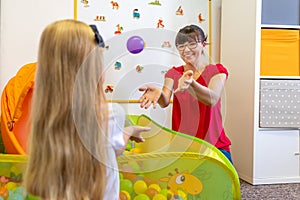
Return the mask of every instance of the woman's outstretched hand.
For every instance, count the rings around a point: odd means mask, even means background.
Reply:
[[[149,108],[151,104],[153,104],[153,108],[156,108],[157,103],[162,92],[160,88],[153,86],[146,86],[144,87],[139,88],[139,92],[140,91],[144,92],[142,96],[141,96],[139,100],[141,109],[142,108],[146,108],[145,109]]]
[[[189,88],[190,84],[192,83],[193,77],[193,71],[191,70],[187,70],[189,71],[184,72],[180,79],[178,81],[178,86],[176,90],[175,89],[174,93],[179,92],[181,92]]]

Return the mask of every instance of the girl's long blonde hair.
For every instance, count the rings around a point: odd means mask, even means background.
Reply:
[[[102,86],[103,82],[102,77],[103,60],[102,50],[97,46],[93,30],[85,23],[73,20],[61,20],[48,25],[43,32],[40,40],[38,58],[38,64],[33,95],[31,115],[29,149],[29,158],[24,180],[26,191],[33,195],[39,196],[44,199],[55,200],[61,199],[65,200],[102,199],[105,189],[106,168],[104,162],[107,158],[106,139],[107,120],[108,116],[107,105]]]

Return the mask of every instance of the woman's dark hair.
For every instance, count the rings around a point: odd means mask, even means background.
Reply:
[[[188,25],[181,29],[180,29],[176,36],[175,42],[176,46],[178,44],[182,44],[186,42],[196,41],[199,42],[203,43],[206,42],[207,38],[207,37],[204,32],[199,26],[195,25]]]

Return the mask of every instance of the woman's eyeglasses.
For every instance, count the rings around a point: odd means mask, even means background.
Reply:
[[[176,47],[179,51],[183,51],[187,46],[189,49],[194,49],[198,46],[198,42],[189,42],[186,44],[182,44],[176,45]]]
[[[105,48],[105,44],[104,41],[97,28],[96,25],[89,25],[92,29],[95,35],[95,39],[97,43],[100,47]]]

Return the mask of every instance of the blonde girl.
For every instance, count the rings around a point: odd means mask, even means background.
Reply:
[[[123,148],[126,142],[132,135],[136,135],[139,141],[143,140],[138,133],[145,129],[131,129],[127,135],[123,135],[123,125],[122,118],[117,125],[110,125],[118,121],[111,113],[107,104],[102,87],[103,81],[103,59],[101,37],[99,33],[83,22],[72,20],[61,20],[50,24],[44,30],[41,36],[38,55],[38,64],[33,95],[30,127],[29,158],[24,180],[26,191],[30,194],[49,200],[77,200],[90,199],[95,200],[106,199],[111,200],[118,199],[119,190],[118,173],[115,151]],[[110,132],[118,132],[112,136]]]

